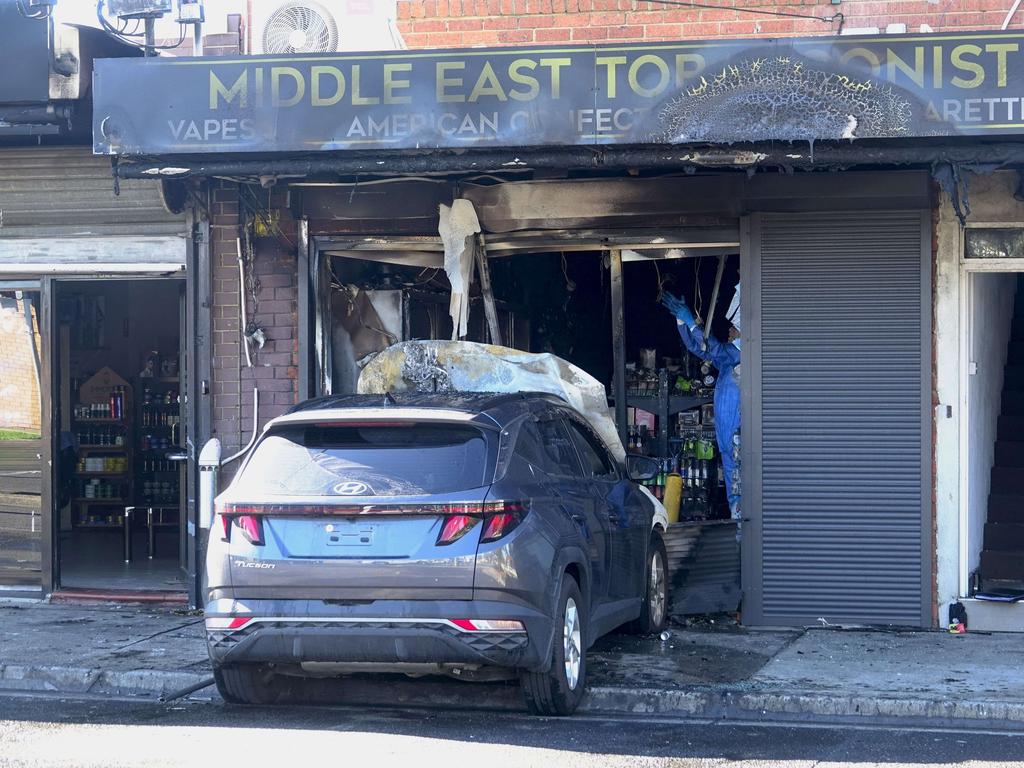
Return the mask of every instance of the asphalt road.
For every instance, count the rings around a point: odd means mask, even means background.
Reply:
[[[182,702],[168,704],[95,698],[0,694],[0,767],[76,766],[214,766],[226,764],[296,768],[316,766],[450,766],[454,765],[527,766],[759,766],[786,768],[817,766],[1024,766],[1024,735],[966,731],[711,723],[586,718],[542,719],[505,713],[405,710],[363,710],[334,707],[242,708],[206,703]]]

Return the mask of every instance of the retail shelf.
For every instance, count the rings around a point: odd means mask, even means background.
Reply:
[[[713,396],[703,396],[670,394],[670,373],[661,369],[658,376],[658,392],[654,394],[638,395],[626,395],[626,401],[628,406],[655,414],[657,418],[654,443],[645,450],[656,450],[656,456],[664,457],[669,454],[670,437],[669,430],[675,431],[671,422],[673,417],[680,412],[713,403]],[[609,399],[614,403],[614,398]]]
[[[90,505],[95,504],[116,505],[122,505],[126,504],[126,500],[119,498],[92,498],[81,497],[74,499],[74,503],[85,504]]]
[[[681,412],[713,402],[713,397],[704,397],[673,395],[667,399],[667,414],[671,416]],[[627,404],[631,407],[639,408],[646,411],[657,414],[662,413],[663,399],[657,396],[646,395],[640,396],[627,396]]]
[[[127,471],[112,472],[102,471],[98,472],[82,471],[75,472],[80,477],[119,477],[131,474],[131,472]]]
[[[86,418],[84,419],[73,419],[74,423],[78,425],[85,425],[96,424],[122,426],[127,426],[126,420],[122,419],[98,418]]]
[[[122,453],[126,451],[126,446],[108,445],[99,445],[83,444],[78,446],[78,450],[83,451],[87,451],[122,452]]]

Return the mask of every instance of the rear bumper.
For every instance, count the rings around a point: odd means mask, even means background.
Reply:
[[[492,666],[541,670],[550,658],[552,619],[534,610],[505,602],[470,601],[379,601],[353,606],[332,605],[322,601],[292,600],[219,600],[207,606],[206,618],[252,617],[248,623],[234,629],[206,629],[208,651],[213,663],[270,662],[290,664],[309,662],[396,664],[443,664]],[[468,631],[451,622],[452,619],[515,620],[522,623],[526,632]]]

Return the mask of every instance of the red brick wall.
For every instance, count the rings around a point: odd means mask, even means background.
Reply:
[[[409,48],[437,48],[602,42],[666,41],[728,37],[830,36],[838,30],[838,22],[784,18],[755,14],[734,9],[770,10],[824,17],[843,13],[846,27],[884,27],[893,23],[905,23],[911,33],[926,24],[936,31],[999,29],[1011,4],[1011,0],[844,0],[840,5],[809,0],[770,3],[766,0],[706,0],[707,4],[722,5],[722,9],[700,9],[664,6],[637,0],[398,0],[399,27]],[[1024,23],[1024,8],[1020,9],[1010,27],[1019,29]]]
[[[297,398],[297,259],[295,222],[289,218],[282,191],[268,199],[265,191],[259,191],[257,196],[279,216],[274,234],[257,237],[254,243],[254,260],[250,268],[256,284],[255,298],[250,292],[246,296],[248,317],[264,330],[268,340],[262,350],[252,349],[252,367],[248,367],[241,341],[240,296],[236,241],[239,235],[239,195],[237,185],[220,181],[212,189],[211,225],[213,284],[213,406],[212,433],[222,441],[225,456],[233,453],[248,441],[253,431],[252,415],[254,387],[260,392],[259,427],[294,404]]]

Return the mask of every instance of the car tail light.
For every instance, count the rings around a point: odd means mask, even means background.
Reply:
[[[480,542],[489,543],[501,539],[517,527],[525,517],[528,507],[525,503],[517,501],[500,501],[481,504],[475,503],[449,505],[439,508],[446,517],[437,541],[438,546],[453,543],[470,531],[481,518],[484,524]]]
[[[218,515],[221,521],[223,541],[230,541],[232,527],[238,527],[246,539],[253,545],[262,546],[264,542],[262,518],[260,514],[262,510],[259,506],[251,505],[226,504],[218,510]]]
[[[243,515],[234,518],[234,524],[239,527],[247,540],[252,544],[260,546],[264,544],[262,518],[252,515]]]
[[[456,514],[446,517],[440,533],[436,542],[438,546],[449,545],[460,539],[464,536],[479,522],[478,518],[464,514]]]
[[[231,630],[238,629],[243,627],[253,620],[252,617],[207,617],[205,620],[205,627],[209,630]]]
[[[454,625],[461,630],[467,632],[525,632],[525,628],[521,621],[513,620],[492,620],[470,619],[449,619],[450,623]]]
[[[513,531],[524,519],[528,510],[528,504],[520,501],[502,501],[488,503],[485,507],[485,526],[481,538],[481,543],[488,543],[499,540]]]

